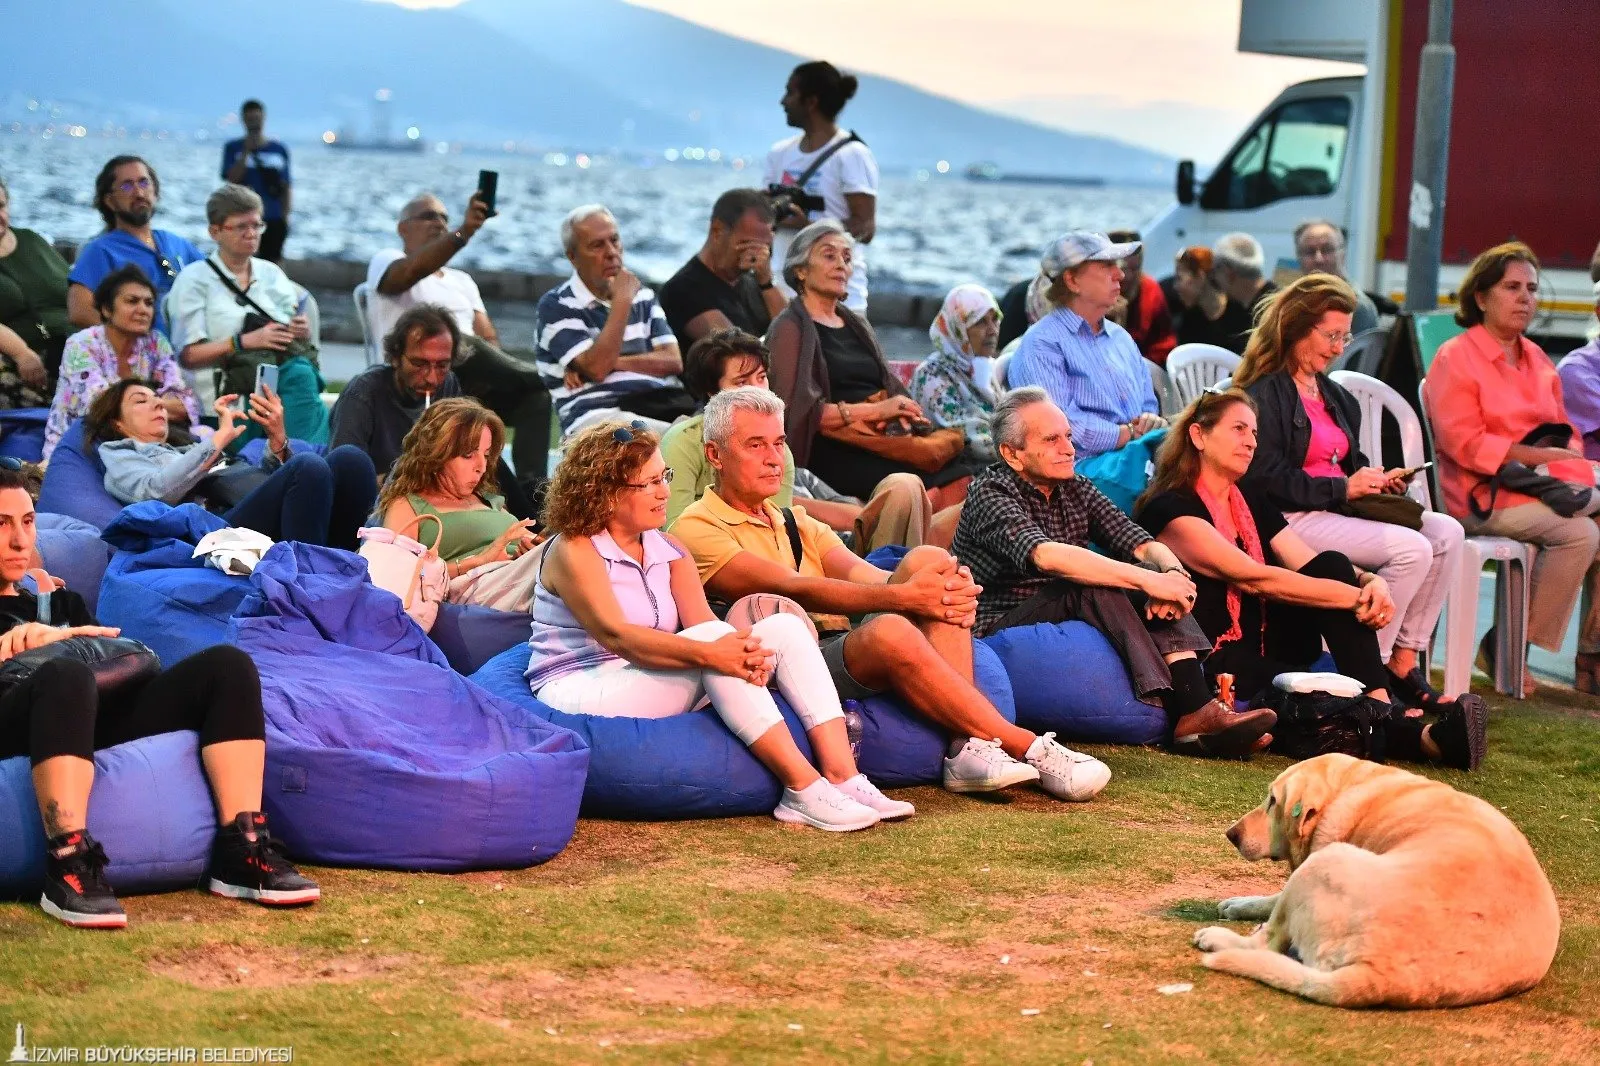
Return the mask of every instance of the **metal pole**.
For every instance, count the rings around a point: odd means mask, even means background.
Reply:
[[[1429,311],[1437,309],[1443,232],[1455,51],[1451,39],[1454,0],[1430,0],[1428,40],[1421,53],[1418,75],[1411,186],[1408,206],[1409,224],[1405,310],[1410,311]]]

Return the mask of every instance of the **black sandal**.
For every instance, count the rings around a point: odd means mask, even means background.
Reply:
[[[1446,703],[1443,694],[1432,688],[1420,664],[1403,676],[1399,675],[1385,667],[1390,681],[1388,689],[1396,702],[1404,706],[1438,714]]]

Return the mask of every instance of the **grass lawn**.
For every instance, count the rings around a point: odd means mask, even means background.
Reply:
[[[319,869],[326,902],[310,910],[278,915],[190,892],[127,900],[131,926],[121,934],[68,931],[30,905],[0,904],[0,1051],[21,1020],[32,1044],[295,1046],[297,1063],[686,1063],[1092,1063],[1600,1062],[1600,809],[1600,704],[1570,696],[1561,701],[1494,704],[1490,756],[1479,775],[1438,775],[1503,807],[1528,836],[1557,889],[1565,925],[1554,969],[1535,991],[1512,1000],[1453,1012],[1338,1012],[1201,968],[1188,939],[1223,896],[1276,891],[1283,868],[1240,861],[1221,831],[1260,799],[1284,759],[1217,765],[1143,750],[1097,749],[1117,776],[1096,803],[1068,807],[1022,789],[996,799],[955,797],[930,788],[905,793],[920,809],[911,823],[838,836],[752,819],[662,825],[583,821],[569,850],[540,869],[444,876]],[[1182,981],[1194,990],[1166,996],[1157,987]]]

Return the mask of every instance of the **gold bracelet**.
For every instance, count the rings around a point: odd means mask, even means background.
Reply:
[[[851,424],[852,419],[844,402],[841,401],[836,403],[843,425],[847,426]]]

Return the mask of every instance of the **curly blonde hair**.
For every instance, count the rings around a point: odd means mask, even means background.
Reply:
[[[505,426],[500,418],[475,400],[466,398],[451,398],[432,403],[404,437],[401,452],[384,484],[376,508],[381,516],[392,503],[412,495],[425,495],[439,490],[445,464],[450,460],[471,455],[477,450],[484,428],[490,429],[491,439],[488,465],[475,491],[485,495],[497,494],[496,465],[505,441]]]
[[[613,512],[618,494],[650,459],[660,445],[656,433],[619,421],[608,421],[589,426],[567,442],[561,462],[547,488],[541,520],[552,533],[591,537],[604,529]],[[627,439],[619,440],[619,430],[624,431]]]
[[[1344,279],[1325,273],[1312,273],[1303,276],[1262,302],[1257,311],[1255,326],[1231,383],[1243,389],[1270,374],[1281,370],[1294,371],[1291,361],[1294,346],[1310,334],[1327,312],[1353,313],[1357,304],[1356,292]]]

